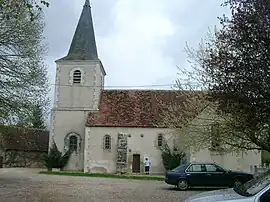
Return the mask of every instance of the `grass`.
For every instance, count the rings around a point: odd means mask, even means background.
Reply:
[[[87,173],[69,172],[54,172],[46,171],[42,171],[38,173],[41,174],[52,175],[65,176],[69,176],[84,177],[88,177],[105,178],[111,178],[122,179],[139,180],[145,180],[160,181],[164,181],[164,177],[152,176],[147,176],[129,175],[122,175],[112,174],[94,173]]]

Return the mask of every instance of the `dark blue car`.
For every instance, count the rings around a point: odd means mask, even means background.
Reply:
[[[240,172],[236,171],[226,170],[217,165],[213,163],[203,163],[194,163],[184,164],[168,172],[166,172],[165,181],[167,184],[176,186],[181,190],[186,190],[191,187],[216,187],[214,188],[221,187],[234,187],[244,183],[253,179],[253,175],[248,173]]]

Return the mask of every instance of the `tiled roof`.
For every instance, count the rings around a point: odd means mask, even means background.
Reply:
[[[165,128],[171,126],[171,125],[180,127],[183,124],[178,121],[184,116],[186,117],[181,120],[183,121],[187,120],[187,115],[191,118],[196,116],[196,114],[187,110],[188,104],[186,93],[180,93],[176,91],[164,90],[104,90],[101,94],[101,98],[98,112],[90,112],[85,126],[93,127],[94,126],[104,126],[127,127],[156,127]],[[198,94],[193,92],[194,96]]]
[[[4,126],[0,126],[1,130],[0,131],[0,140],[2,143],[5,150],[10,150],[31,151],[35,151],[44,152],[48,151],[49,141],[49,131],[34,129],[28,129],[13,127]]]

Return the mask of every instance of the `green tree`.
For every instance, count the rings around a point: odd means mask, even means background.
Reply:
[[[32,113],[32,109],[39,104],[45,107],[48,103],[48,99],[47,94],[49,90],[48,81],[47,70],[44,64],[44,58],[46,51],[46,47],[43,41],[43,34],[44,22],[42,13],[37,14],[35,21],[31,21],[28,16],[27,11],[23,8],[14,10],[11,8],[2,8],[0,11],[0,89],[0,124],[15,124],[19,121],[21,117],[27,117]],[[19,15],[20,20],[15,19],[16,15]]]
[[[53,142],[48,154],[44,155],[43,160],[45,167],[49,170],[47,171],[52,171],[52,168],[59,168],[62,170],[67,164],[71,155],[71,153],[69,150],[64,153],[61,153],[58,149],[56,144],[53,140]]]
[[[21,116],[19,117],[18,118],[15,125],[19,127],[28,128],[46,129],[46,125],[45,120],[46,115],[45,113],[46,108],[38,104],[35,106],[34,106]]]
[[[270,39],[270,14],[269,1],[265,0],[226,0],[223,6],[229,6],[231,10],[231,17],[225,16],[219,18],[222,26],[220,30],[215,30],[214,34],[200,44],[199,49],[188,49],[189,57],[200,66],[195,67],[199,80],[204,84],[208,92],[208,97],[211,102],[215,104],[216,111],[224,120],[220,134],[223,142],[235,148],[250,150],[256,149],[270,151]]]
[[[30,118],[32,118],[30,122],[31,122],[33,128],[45,129],[46,127],[45,123],[44,114],[42,106],[38,105],[36,106],[35,106],[32,113],[32,117]]]

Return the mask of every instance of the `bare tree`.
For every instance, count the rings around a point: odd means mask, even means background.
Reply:
[[[269,35],[270,28],[269,23],[270,19],[269,6],[267,1],[248,0],[229,0],[224,3],[230,7],[233,13],[231,18],[226,17],[219,18],[223,28],[209,33],[205,40],[200,43],[199,48],[195,49],[187,48],[188,55],[193,65],[192,71],[188,72],[193,78],[207,94],[206,99],[210,103],[209,108],[209,118],[203,117],[204,120],[196,133],[188,133],[188,136],[195,148],[209,147],[209,142],[218,142],[222,149],[230,151],[233,150],[263,150],[270,151],[270,140],[269,136],[270,132],[269,99]],[[218,129],[213,130],[213,124]]]
[[[162,119],[163,124],[166,128],[170,128],[174,138],[179,139],[181,145],[177,144],[182,151],[184,151],[188,148],[192,147],[199,150],[205,147],[209,147],[210,139],[210,132],[211,124],[215,121],[216,117],[213,117],[211,110],[213,105],[210,101],[209,103],[208,94],[205,90],[204,85],[199,78],[200,74],[194,74],[193,72],[189,72],[188,70],[179,68],[179,77],[176,81],[174,88],[174,101],[169,103],[164,102],[160,101],[160,105],[167,110],[163,110],[163,114]],[[205,116],[203,118],[198,116],[204,111]],[[211,114],[211,116],[207,116],[206,113]]]
[[[21,117],[28,116],[31,112],[31,108],[39,104],[44,105],[48,104],[47,94],[49,90],[47,72],[47,70],[43,62],[46,51],[46,47],[43,40],[43,31],[44,25],[42,13],[38,13],[35,17],[36,20],[32,21],[27,14],[27,10],[23,7],[20,9],[5,8],[0,9],[0,124],[15,123]],[[19,21],[14,17],[19,17]]]
[[[26,13],[30,18],[33,21],[35,19],[36,11],[40,11],[44,8],[42,7],[49,7],[49,2],[44,0],[19,0],[21,1],[15,0],[0,0],[0,9],[5,9],[13,10],[15,14],[14,17],[18,19],[20,19],[20,16],[16,14],[20,13],[20,10],[23,9],[27,11],[27,13]],[[7,15],[6,17],[8,17]]]

